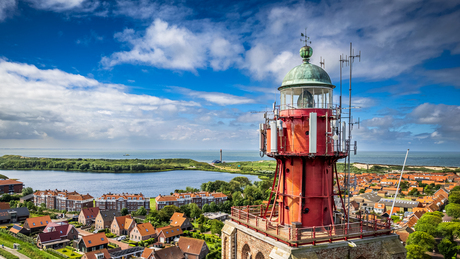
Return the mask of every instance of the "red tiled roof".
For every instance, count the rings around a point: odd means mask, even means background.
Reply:
[[[46,216],[44,216],[32,218],[27,218],[26,221],[31,229],[40,227],[44,227],[50,223],[51,221],[52,223],[50,216],[48,215]]]
[[[181,236],[178,243],[179,248],[185,253],[191,253],[189,254],[199,255],[201,251],[203,246],[205,245],[205,241],[200,239],[191,238]]]
[[[162,231],[163,233],[166,238],[175,236],[183,234],[182,230],[180,227],[172,226],[165,226],[167,227],[158,228],[156,229],[157,235],[160,235]]]
[[[94,207],[90,208],[82,209],[81,211],[86,219],[95,219],[99,212],[99,208],[97,207]]]
[[[105,234],[106,233],[100,232],[102,233],[93,234],[85,236],[82,236],[82,239],[84,243],[87,248],[90,247],[98,246],[104,244],[108,244],[109,242]]]
[[[112,258],[110,254],[109,254],[107,249],[101,249],[103,250],[98,250],[86,253],[84,256],[88,259],[97,259],[99,258],[95,255],[102,254],[104,255],[103,259],[108,259]]]
[[[141,236],[146,236],[151,235],[156,233],[155,228],[151,223],[148,222],[146,223],[139,224],[136,226]]]
[[[22,186],[23,182],[21,182],[14,180],[8,179],[6,180],[0,180],[0,186],[7,185],[12,185],[21,184]]]

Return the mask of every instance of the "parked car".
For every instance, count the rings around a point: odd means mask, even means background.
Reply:
[[[127,237],[123,235],[123,236],[118,237],[117,240],[120,241],[127,239],[125,238]]]
[[[98,230],[94,230],[93,232],[94,234],[98,233]]]

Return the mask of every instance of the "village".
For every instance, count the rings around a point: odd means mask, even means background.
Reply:
[[[231,219],[230,211],[232,206],[263,204],[270,191],[270,180],[265,180],[258,184],[253,185],[242,177],[238,177],[228,183],[223,184],[219,187],[214,183],[202,185],[207,189],[201,190],[188,187],[167,195],[161,194],[154,198],[146,197],[142,194],[108,193],[96,198],[90,195],[67,190],[32,190],[19,181],[10,179],[0,180],[0,190],[3,194],[0,203],[1,240],[8,240],[0,251],[17,257],[8,257],[2,254],[6,258],[95,258],[99,259],[138,258],[152,259],[179,258],[221,258],[221,243],[220,234],[225,220]],[[410,172],[403,174],[397,198],[393,204],[395,194],[397,190],[400,173],[396,172],[380,173],[351,173],[349,179],[350,195],[335,196],[335,206],[338,211],[349,211],[351,219],[362,218],[366,219],[387,218],[391,215],[393,231],[398,234],[402,243],[406,244],[410,234],[416,231],[418,222],[425,214],[442,216],[442,222],[454,222],[460,215],[455,209],[445,211],[449,200],[449,194],[460,189],[460,178],[455,172]],[[339,177],[340,188],[345,188],[347,174],[342,172]],[[28,257],[24,257],[25,250],[30,250]],[[235,188],[242,191],[233,192]],[[336,192],[339,186],[335,185]]]

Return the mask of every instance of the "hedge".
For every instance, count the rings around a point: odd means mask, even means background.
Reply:
[[[5,250],[1,249],[0,250],[0,255],[6,258],[7,259],[19,259],[19,257]]]

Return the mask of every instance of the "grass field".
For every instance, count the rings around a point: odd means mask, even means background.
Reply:
[[[72,251],[73,250],[71,250],[67,248],[61,248],[63,249],[59,249],[55,250],[58,251],[63,254],[65,254],[69,258],[74,259],[78,259],[82,257],[82,255]]]
[[[156,202],[155,197],[151,197],[153,198],[150,198],[150,208],[151,210],[156,209]]]

